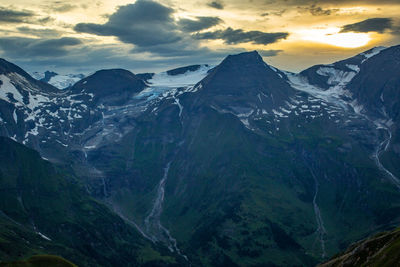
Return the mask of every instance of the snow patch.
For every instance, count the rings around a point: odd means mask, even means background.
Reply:
[[[344,85],[351,81],[357,73],[353,71],[349,72],[344,71],[340,70],[330,67],[321,67],[317,70],[317,74],[322,75],[320,76],[325,76],[329,77],[327,83],[330,85],[337,85],[339,84]]]
[[[49,98],[39,94],[35,95],[32,95],[30,92],[29,94],[29,104],[28,102],[27,107],[33,111],[34,110],[40,106],[41,106],[42,103],[46,103],[51,102]]]
[[[174,97],[174,101],[176,102],[174,102],[177,106],[178,104],[179,110],[179,117],[181,117],[183,109],[183,107],[180,103],[178,98]]]
[[[362,55],[366,58],[361,62],[363,63],[367,60],[376,55],[377,55],[384,50],[388,48],[387,47],[379,46],[380,47],[376,47],[371,50],[368,53],[366,52],[359,54]]]
[[[284,114],[280,112],[275,110],[276,109],[272,109],[272,112],[277,116],[281,117],[285,117],[285,115]]]
[[[23,104],[23,97],[21,94],[15,87],[11,82],[10,78],[3,74],[1,76],[0,74],[0,79],[2,83],[0,87],[0,99],[10,103],[14,103],[12,100],[12,98],[17,101],[16,106],[22,106]]]
[[[189,71],[183,74],[175,75],[170,75],[166,72],[159,73],[154,75],[152,79],[148,80],[148,84],[152,87],[159,87],[174,88],[192,86],[200,81],[207,76],[208,71],[213,67],[210,66],[202,65],[198,70],[194,71]]]
[[[36,233],[44,239],[50,241],[52,241],[50,238],[43,234],[39,232]]]
[[[54,86],[59,89],[63,89],[67,88],[71,86],[77,82],[84,78],[84,75],[79,74],[77,75],[73,74],[69,74],[67,75],[58,75],[51,77],[48,83]]]
[[[346,65],[349,69],[354,71],[358,73],[360,71],[360,67],[356,65],[350,64],[346,64]]]
[[[13,118],[15,122],[16,125],[18,122],[18,118],[16,113],[16,109],[15,108],[13,114]]]
[[[343,96],[350,96],[348,92],[344,89],[346,83],[342,81],[326,90],[324,90],[316,86],[310,84],[307,78],[298,74],[291,73],[286,71],[286,75],[289,83],[294,89],[305,92],[316,98],[324,100],[326,102],[332,103],[341,107],[347,107],[347,102],[342,99]],[[345,81],[351,81],[350,76],[349,75]],[[355,75],[354,71],[349,73],[351,73]],[[351,75],[353,77],[355,77]]]

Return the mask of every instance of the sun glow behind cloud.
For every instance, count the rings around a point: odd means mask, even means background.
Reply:
[[[351,32],[341,33],[340,28],[332,27],[333,28],[304,30],[299,32],[300,37],[301,36],[302,40],[331,45],[344,48],[356,48],[366,46],[371,40],[370,34],[366,33],[357,33]]]
[[[247,1],[233,0],[219,1],[222,8],[214,8],[208,4],[213,0],[151,0],[173,10],[169,28],[160,23],[155,26],[139,26],[146,23],[139,20],[130,24],[136,31],[140,27],[155,31],[160,27],[159,33],[168,30],[176,37],[176,43],[141,45],[136,44],[138,33],[124,34],[129,20],[123,23],[106,24],[111,15],[118,13],[119,8],[139,2],[140,0],[91,1],[79,0],[66,0],[62,1],[50,0],[14,0],[11,7],[8,0],[0,0],[0,9],[32,14],[22,18],[20,22],[7,23],[7,18],[1,17],[0,39],[14,43],[17,47],[6,44],[0,47],[0,57],[5,57],[25,67],[29,64],[41,69],[43,64],[65,66],[68,61],[72,69],[81,64],[91,71],[100,67],[122,67],[141,72],[154,71],[187,64],[207,63],[214,64],[219,61],[226,55],[244,51],[257,50],[263,55],[265,60],[279,68],[298,71],[318,63],[330,63],[359,53],[379,45],[387,46],[400,44],[400,0],[367,0],[347,1],[341,0],[312,1],[281,0],[273,1],[257,0]],[[47,44],[46,40],[65,38],[77,38],[77,45],[65,47],[63,55],[54,56],[46,53],[28,58],[20,56],[27,48],[20,43],[30,40],[35,44]],[[392,19],[392,27],[370,30],[366,29],[367,23],[351,28],[355,31],[341,32],[343,26],[358,23],[372,18],[385,18]],[[91,31],[76,31],[75,25],[82,24],[96,24]],[[195,22],[207,26],[193,32],[184,32]],[[287,33],[287,37],[273,40],[271,33]],[[203,34],[208,33],[210,37],[194,38],[197,33]],[[149,17],[154,18],[158,17],[151,11]],[[119,13],[117,17],[130,18]],[[210,23],[213,17],[218,23]],[[186,24],[179,22],[184,19]],[[166,52],[172,49],[174,53]]]

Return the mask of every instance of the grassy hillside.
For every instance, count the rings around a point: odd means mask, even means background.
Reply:
[[[47,161],[43,160],[37,152],[6,138],[0,137],[0,260],[5,261],[10,261],[22,259],[37,254],[52,254],[59,255],[81,266],[133,266],[148,263],[155,265],[159,263],[166,264],[172,264],[176,262],[173,256],[167,251],[160,253],[131,226],[125,223],[122,219],[111,212],[107,207],[88,196],[85,190],[74,176],[62,172]]]
[[[321,267],[352,266],[379,267],[389,267],[400,266],[400,228],[393,231],[381,233],[352,245],[342,254],[336,256],[326,263],[319,265]]]
[[[396,188],[385,179],[381,179],[381,174],[369,156],[369,148],[347,135],[344,129],[338,129],[335,125],[323,123],[323,119],[312,121],[290,121],[275,135],[255,134],[247,129],[232,115],[219,113],[209,108],[203,108],[183,119],[183,126],[177,118],[179,110],[173,106],[159,109],[159,115],[155,119],[142,120],[138,128],[113,148],[104,148],[96,159],[105,165],[95,167],[106,171],[108,177],[113,177],[110,182],[111,198],[126,216],[131,216],[139,225],[148,213],[166,164],[171,162],[165,190],[166,194],[161,221],[177,240],[179,246],[194,266],[311,266],[344,249],[352,242],[380,229],[386,229],[399,221],[400,204]],[[318,205],[324,229],[320,229],[316,220],[315,205]],[[129,147],[133,160],[128,162],[120,147]]]
[[[61,257],[52,255],[35,255],[37,256],[33,256],[26,260],[23,260],[17,261],[1,264],[0,265],[6,267],[46,267],[50,266],[55,267],[76,267],[78,266],[66,260]]]

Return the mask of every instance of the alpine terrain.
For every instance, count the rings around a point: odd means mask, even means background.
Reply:
[[[227,56],[218,66],[193,65],[158,73],[135,74],[125,69],[104,69],[82,78],[71,86],[53,86],[54,73],[46,73],[44,78],[35,79],[19,67],[5,60],[0,59],[0,136],[0,259],[6,262],[24,259],[37,254],[55,254],[79,266],[313,266],[327,260],[353,243],[379,231],[392,229],[400,224],[400,46],[388,47],[377,47],[348,59],[326,65],[317,65],[298,73],[287,72],[268,65],[256,51]]]
[[[64,89],[69,87],[85,77],[85,75],[83,74],[69,74],[65,75],[56,73],[57,72],[49,71],[45,71],[44,73],[38,72],[34,72],[32,73],[32,77],[43,82],[49,83],[50,84],[59,89]]]

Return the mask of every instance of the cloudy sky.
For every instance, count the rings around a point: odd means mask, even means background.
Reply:
[[[0,0],[0,56],[19,65],[29,71],[55,70],[61,73],[88,73],[99,69],[119,67],[129,69],[135,73],[147,71],[159,71],[185,65],[203,63],[216,64],[227,55],[257,49],[266,62],[282,69],[297,71],[318,63],[330,63],[353,55],[375,46],[388,46],[400,44],[400,0],[221,0],[115,0],[111,1],[101,0],[13,0],[11,5],[9,0]]]

